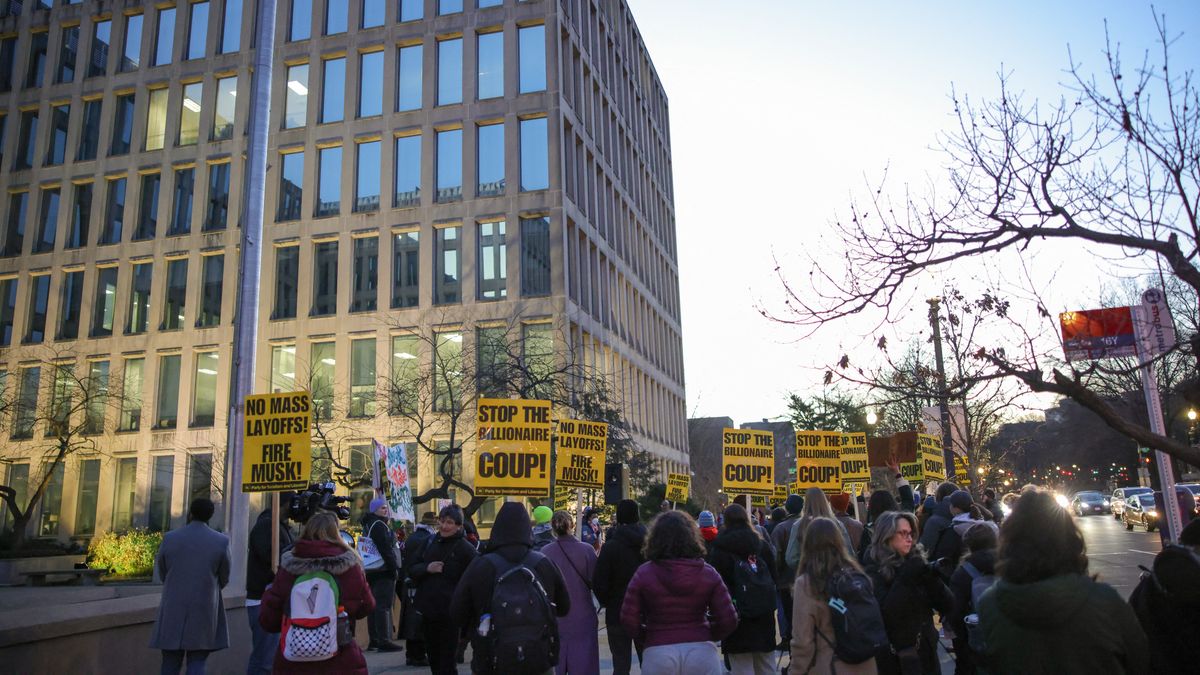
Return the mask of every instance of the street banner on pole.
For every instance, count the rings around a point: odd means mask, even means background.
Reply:
[[[559,421],[557,433],[557,456],[555,486],[571,487],[602,490],[604,486],[603,470],[606,456],[608,425],[604,423],[568,419]]]
[[[311,475],[311,399],[308,391],[246,396],[245,402],[245,419],[243,434],[242,492],[267,492],[307,488]]]
[[[479,496],[518,496],[544,498],[550,496],[551,404],[545,400],[501,399],[482,399],[478,401],[477,423],[478,427],[475,473],[475,494]]]
[[[375,441],[376,467],[382,467],[381,492],[388,502],[392,520],[416,523],[415,513],[413,504],[406,445],[401,443],[389,447]]]
[[[1074,361],[1133,356],[1138,354],[1130,306],[1065,312],[1059,314],[1065,358],[1069,362]]]
[[[857,494],[870,482],[870,469],[868,460],[867,441],[866,434],[862,432],[842,433],[842,442],[840,450],[840,476],[842,483],[842,491],[851,494]]]
[[[722,490],[729,495],[771,495],[774,483],[774,441],[772,432],[756,430],[725,428],[723,432],[723,445]]]
[[[840,448],[842,440],[842,432],[832,431],[796,431],[797,460],[797,485],[800,490],[816,487],[829,492],[840,492],[842,487],[840,473]]]
[[[672,502],[685,502],[689,499],[691,477],[687,474],[669,473],[667,480],[665,499]]]
[[[939,437],[927,434],[918,434],[918,441],[924,481],[946,481],[945,462],[940,439]]]

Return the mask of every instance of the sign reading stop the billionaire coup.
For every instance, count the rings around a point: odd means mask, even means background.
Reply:
[[[608,427],[607,423],[573,420],[561,420],[558,427],[557,442],[556,486],[590,489],[603,489],[604,483],[603,472],[605,461]]]
[[[773,433],[766,431],[727,428],[723,430],[722,452],[723,456],[722,477],[722,489],[727,495],[772,495],[774,480],[774,444]]]
[[[926,434],[918,434],[919,455],[922,465],[923,476],[926,481],[942,481],[946,480],[945,463],[940,440],[937,436]]]
[[[475,493],[480,496],[521,496],[545,498],[549,496],[551,440],[550,402],[544,400],[499,399],[479,399],[477,421],[477,446],[475,472]]]
[[[840,462],[840,447],[842,440],[842,432],[816,431],[797,431],[797,483],[800,490],[815,487],[823,490],[837,492],[841,491]]]
[[[311,449],[311,400],[309,392],[289,392],[246,396],[244,410],[242,492],[269,492],[304,488],[309,485],[312,464]]]
[[[689,499],[690,485],[690,475],[686,474],[668,473],[665,499],[674,502],[685,502]]]
[[[869,483],[870,477],[866,434],[858,432],[842,434],[842,442],[840,450],[840,475],[843,491],[853,494],[861,491]]]

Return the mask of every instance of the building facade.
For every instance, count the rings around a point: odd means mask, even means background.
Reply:
[[[469,362],[487,330],[514,330],[526,354],[570,355],[611,383],[638,442],[656,456],[664,473],[688,464],[667,98],[626,4],[611,0],[280,0],[278,4],[264,223],[256,392],[312,389],[315,406],[329,420],[337,461],[356,471],[366,470],[371,442],[407,442],[416,432],[386,404],[387,381],[452,350]],[[104,394],[73,413],[88,419],[86,442],[51,475],[30,535],[82,539],[109,529],[179,527],[191,497],[221,497],[226,430],[255,31],[255,3],[246,0],[61,2],[6,2],[0,22],[0,366],[5,398],[1,478],[27,496],[47,473],[46,408],[74,383]],[[433,458],[412,461],[418,491],[433,485]],[[468,460],[454,472],[469,485],[473,470]]]

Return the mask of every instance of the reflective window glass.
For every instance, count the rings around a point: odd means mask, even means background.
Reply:
[[[121,412],[117,431],[137,431],[140,427],[140,421],[142,409],[142,398],[144,363],[143,357],[125,359],[122,378]]]
[[[179,146],[195,145],[198,140],[201,109],[201,103],[203,99],[203,82],[195,82],[184,85],[182,92],[183,98],[180,113],[181,117],[178,141]]]
[[[381,115],[383,107],[383,74],[384,52],[378,51],[360,54],[358,118]]]
[[[321,110],[321,123],[342,121],[344,117],[345,103],[345,75],[346,61],[344,57],[323,60],[323,76]]]
[[[381,142],[377,140],[357,144],[356,190],[354,212],[378,211],[380,203]]]
[[[397,111],[407,111],[420,109],[422,105],[422,78],[423,66],[422,62],[423,48],[420,44],[401,47],[398,51],[397,81]]]
[[[164,88],[151,90],[149,104],[147,111],[147,119],[145,141],[145,149],[149,151],[163,149],[165,141],[167,121],[167,104],[168,90]]]
[[[276,247],[275,286],[272,319],[289,319],[296,317],[299,260],[299,246],[294,246]]]
[[[225,0],[222,27],[222,35],[219,53],[232,53],[240,50],[240,43],[241,27],[243,20],[242,0]]]
[[[231,162],[223,162],[209,165],[208,193],[206,203],[206,208],[202,231],[207,232],[223,230],[227,228],[230,172]]]
[[[188,33],[188,44],[185,59],[190,60],[203,58],[206,53],[207,34],[209,10],[209,2],[195,2],[190,5],[190,13]]]
[[[158,13],[158,24],[153,65],[158,66],[171,64],[173,56],[173,43],[176,9],[172,7],[160,9]]]
[[[214,119],[211,139],[215,141],[230,139],[233,135],[236,107],[237,76],[216,79],[217,91]]]
[[[221,320],[222,291],[224,283],[224,254],[219,254],[202,256],[200,305],[195,327],[204,328],[219,326]]]
[[[503,195],[506,185],[504,171],[505,158],[504,149],[504,127],[502,123],[477,126],[478,135],[477,144],[477,176],[478,180],[477,191],[478,196],[486,196]]]
[[[296,41],[308,39],[311,37],[311,26],[313,14],[312,0],[291,0],[291,7],[289,41]]]
[[[337,267],[338,241],[317,242],[314,247],[313,298],[312,316],[321,316],[335,314],[337,310]]]
[[[167,232],[168,236],[187,234],[191,232],[191,222],[193,206],[194,181],[195,169],[190,167],[175,171],[175,178],[173,196],[172,218]]]
[[[296,128],[303,127],[306,122],[308,87],[308,64],[288,66],[286,78],[286,95],[284,117],[284,128]]]
[[[377,308],[378,285],[378,237],[360,237],[353,240],[353,274],[351,294],[351,312],[373,311]]]
[[[392,270],[393,274],[391,306],[393,309],[415,307],[419,305],[420,261],[419,231],[412,231],[393,234],[393,257]]]
[[[546,90],[546,58],[545,29],[544,25],[538,25],[518,28],[519,66],[519,93],[528,93]]]
[[[440,40],[437,44],[438,62],[438,81],[437,104],[442,105],[462,103],[462,73],[463,69],[462,52],[462,38]]]
[[[461,227],[446,227],[435,230],[436,249],[435,254],[435,304],[454,304],[461,301]]]
[[[159,330],[176,330],[184,327],[187,290],[188,261],[185,257],[167,260],[163,314]]]
[[[319,217],[337,215],[340,210],[342,159],[342,146],[319,148],[318,165],[318,184],[317,203],[314,215]]]
[[[304,153],[300,152],[282,154],[282,167],[280,173],[280,182],[277,221],[283,221],[297,220],[300,218],[303,193]]]
[[[97,283],[92,311],[91,337],[104,337],[113,335],[117,287],[118,267],[112,266],[99,268],[97,274]]]
[[[421,153],[421,136],[402,136],[395,139],[395,194],[394,203],[395,207],[415,206],[420,203]]]
[[[125,72],[133,70],[139,67],[143,23],[144,19],[143,14],[137,14],[126,17],[126,28],[121,71]]]
[[[112,20],[107,19],[96,21],[93,25],[92,39],[87,77],[104,76],[106,72],[109,52],[111,48],[111,34]]]
[[[452,129],[436,132],[437,148],[436,171],[437,180],[436,191],[436,202],[445,202],[461,200],[462,194],[462,129]]]
[[[521,159],[521,191],[527,191],[549,189],[547,118],[538,118],[521,120],[520,125]]]
[[[477,37],[477,95],[480,100],[492,98],[503,97],[504,93],[503,32],[481,33]]]

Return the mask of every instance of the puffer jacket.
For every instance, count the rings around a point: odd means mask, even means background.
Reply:
[[[643,641],[646,648],[663,645],[722,640],[736,628],[737,616],[728,591],[719,574],[701,559],[681,559],[644,562],[637,570],[629,584],[621,610],[621,625],[635,641]]]
[[[376,605],[368,585],[357,553],[335,543],[302,539],[297,541],[292,550],[282,555],[279,569],[273,582],[263,594],[258,623],[269,633],[280,633],[294,582],[301,575],[312,572],[323,571],[333,575],[338,585],[338,602],[352,619],[360,619],[370,615]],[[290,662],[283,658],[282,641],[275,651],[273,673],[290,674],[337,673],[351,675],[368,675],[364,654],[354,641],[340,649],[332,659],[312,662]]]
[[[756,555],[758,564],[765,565],[773,583],[777,582],[772,548],[752,530],[746,527],[728,528],[715,539],[708,559],[713,568],[719,573],[727,589],[734,589],[737,561],[746,559],[751,555]],[[722,641],[722,648],[725,653],[771,652],[776,648],[776,636],[775,611],[762,616],[751,618],[741,617],[735,630]]]
[[[1150,672],[1147,640],[1131,607],[1125,603],[1112,587],[1080,574],[1065,574],[1026,584],[1015,584],[1001,579],[980,598],[978,613],[986,646],[985,657],[989,672],[1034,675],[1091,675],[1096,673],[1117,674],[1125,673],[1138,674]]]

